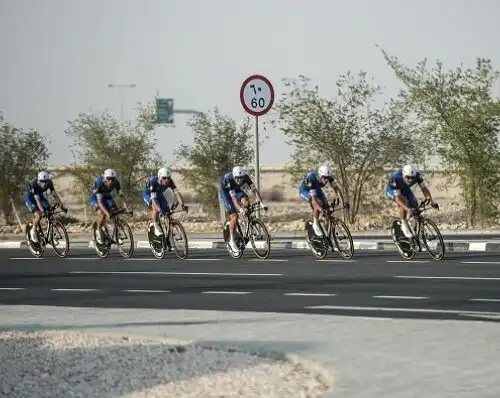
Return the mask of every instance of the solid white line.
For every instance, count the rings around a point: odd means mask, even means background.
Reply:
[[[45,258],[41,257],[25,257],[21,258],[9,258],[9,260],[42,260]]]
[[[153,257],[149,257],[147,258],[129,258],[124,260],[129,261],[140,261],[138,262],[145,261],[156,261],[167,260],[167,258],[162,259],[158,259]],[[182,261],[220,261],[224,259],[210,258],[201,259],[199,258],[188,258]],[[177,257],[173,257],[172,259],[178,260]]]
[[[298,292],[294,293],[284,293],[285,296],[301,296],[320,297],[332,297],[337,296],[337,294],[329,293],[307,293]]]
[[[332,262],[349,263],[356,262],[356,260],[338,259],[318,259],[315,261],[320,262]]]
[[[368,307],[346,306],[322,305],[317,306],[308,306],[304,307],[305,309],[332,310],[355,311],[367,311],[390,312],[400,312],[423,313],[449,314],[464,315],[476,315],[499,316],[500,312],[490,312],[472,311],[435,309],[401,308],[396,307],[392,308],[388,307]]]
[[[248,261],[259,262],[288,262],[288,259],[251,259]]]
[[[431,261],[427,260],[386,260],[386,263],[428,263]]]
[[[23,290],[26,288],[22,287],[18,288],[19,287],[1,287],[0,290],[9,291],[14,291]]]
[[[398,276],[393,276],[394,278],[405,279],[426,279],[447,280],[445,279],[452,280],[481,280],[485,281],[487,280],[496,281],[500,280],[500,277],[471,277],[449,276],[412,276],[400,275]]]
[[[53,288],[55,289],[50,289],[51,291],[66,292],[83,292],[98,291],[98,289],[87,289],[81,288],[83,289],[75,288]]]
[[[463,261],[460,263],[465,264],[493,264],[497,265],[500,264],[500,262],[496,261]]]
[[[496,299],[480,298],[473,298],[468,300],[468,301],[475,302],[496,302],[500,303],[500,299]]]
[[[372,298],[381,299],[399,299],[418,300],[429,299],[429,297],[419,296],[397,296],[383,295],[379,295],[377,296],[372,296]]]
[[[70,271],[69,274],[105,274],[128,275],[126,274],[135,275],[170,275],[193,276],[283,276],[283,274],[265,273],[242,273],[202,272],[180,272],[158,271],[96,271]]]
[[[84,260],[94,261],[99,260],[95,257],[67,257],[63,259],[66,260],[79,260],[77,261]]]
[[[213,258],[187,258],[186,261],[222,261],[225,259]]]
[[[125,289],[127,290],[123,290],[124,292],[135,293],[168,293],[171,291],[167,290],[149,290],[131,289]]]
[[[239,295],[250,294],[253,292],[235,291],[203,291],[202,294],[222,294]]]

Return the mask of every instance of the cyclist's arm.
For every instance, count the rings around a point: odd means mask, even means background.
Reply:
[[[64,210],[65,208],[63,205],[61,200],[54,186],[52,181],[50,181],[48,190],[53,197],[57,204],[58,205]]]
[[[252,192],[255,196],[258,202],[262,204],[263,206],[263,200],[261,195],[259,191],[250,178],[251,177],[246,176],[245,182],[248,186]]]
[[[170,187],[174,193],[181,207],[183,208],[185,207],[185,203],[184,199],[182,195],[176,186],[176,185],[172,179],[171,181],[171,185]]]
[[[121,188],[121,185],[117,179],[115,189],[117,193],[117,194],[120,198],[121,201],[124,208],[124,209],[128,211],[128,207],[126,202],[124,194]]]
[[[420,174],[418,174],[417,178],[417,182],[426,200],[432,201],[432,196],[429,189],[427,187]]]
[[[345,204],[346,203],[345,198],[341,189],[338,183],[332,179],[329,183],[330,186],[341,199],[343,204]]]
[[[238,202],[236,198],[236,193],[234,189],[231,189],[229,192],[230,196],[235,207],[238,212],[242,209],[242,206]]]

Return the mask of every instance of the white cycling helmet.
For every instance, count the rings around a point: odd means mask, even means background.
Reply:
[[[164,167],[165,168],[160,168],[157,175],[159,179],[165,178],[170,178],[172,174],[172,170],[170,168]]]
[[[324,166],[319,167],[318,174],[321,177],[330,177],[332,176],[332,172],[330,167],[326,165],[322,165]]]
[[[403,177],[409,177],[413,178],[416,176],[417,172],[417,171],[412,165],[406,164],[402,169],[402,173]]]
[[[246,174],[244,170],[241,166],[235,166],[232,171],[233,177],[244,177]]]
[[[50,178],[50,177],[49,173],[45,171],[42,171],[38,173],[38,177],[37,178],[39,182],[45,182],[49,180]]]
[[[115,170],[111,169],[106,169],[104,172],[104,177],[107,178],[117,178],[117,174]]]

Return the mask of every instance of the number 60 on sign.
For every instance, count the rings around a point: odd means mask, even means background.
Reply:
[[[272,108],[274,101],[274,95],[275,97],[273,86],[267,78],[261,75],[252,75],[245,80],[242,85],[240,91],[240,100],[242,105],[246,112],[254,116],[261,116],[267,113]]]

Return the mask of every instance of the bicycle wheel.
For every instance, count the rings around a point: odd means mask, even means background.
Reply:
[[[253,250],[257,257],[264,259],[268,257],[270,253],[271,242],[270,236],[268,231],[264,223],[259,219],[252,219],[250,227],[250,239]],[[260,252],[258,246],[261,246],[259,242],[263,243],[264,248]],[[256,242],[256,237],[262,237],[262,241]]]
[[[115,235],[117,238],[117,242],[119,249],[120,255],[124,258],[128,258],[132,257],[135,248],[135,244],[133,234],[131,229],[129,225],[126,220],[118,219],[118,217],[115,221],[115,225],[116,231]],[[127,241],[130,242],[130,248],[127,250],[124,249],[124,246]]]
[[[62,258],[66,257],[69,251],[69,247],[70,247],[68,235],[66,229],[63,224],[58,221],[53,221],[52,226],[52,231],[50,239],[51,239],[51,244],[57,256]],[[64,243],[64,246],[62,247],[59,246],[59,243]]]
[[[30,233],[31,229],[33,226],[31,222],[26,225],[25,232],[25,237],[27,244],[28,247],[33,256],[38,258],[42,256],[44,252],[44,247],[38,243],[33,242],[30,237]]]
[[[399,254],[405,259],[410,260],[414,258],[416,254],[416,252],[407,237],[406,238],[401,230],[398,220],[394,220],[392,225],[391,230],[392,237]]]
[[[443,239],[441,234],[436,224],[431,220],[425,217],[422,222],[421,233],[420,235],[429,255],[436,260],[442,260],[445,254],[445,247]],[[434,230],[433,236],[425,233],[426,227]],[[436,251],[435,251],[431,242],[436,241]]]
[[[110,252],[110,246],[107,242],[107,238],[105,243],[99,244],[97,241],[96,237],[97,229],[97,224],[95,221],[92,226],[92,240],[93,240],[96,253],[100,258],[105,258],[109,256]]]
[[[327,256],[328,250],[324,244],[324,240],[322,237],[318,237],[314,232],[312,225],[312,220],[307,220],[305,224],[305,234],[306,240],[313,254],[316,258],[323,259]]]
[[[337,218],[333,219],[333,217],[329,222],[333,222],[331,231],[332,233],[334,242],[341,255],[346,259],[351,259],[354,253],[354,249],[352,237],[348,228],[346,224],[341,219]]]
[[[229,222],[227,221],[224,226],[223,233],[224,241],[228,252],[232,258],[236,259],[240,258],[243,254],[243,250],[239,250],[239,252],[234,252],[231,248],[229,241],[230,234],[229,231]],[[239,239],[236,237],[235,235],[235,239]]]
[[[177,220],[171,220],[170,237],[170,242],[175,252],[176,256],[180,259],[186,259],[188,255],[188,240],[184,228],[181,223]]]
[[[153,224],[149,224],[147,232],[150,248],[155,258],[159,259],[163,259],[166,253],[165,240],[163,236],[157,237],[154,232],[154,228]],[[159,228],[162,228],[161,223]]]

